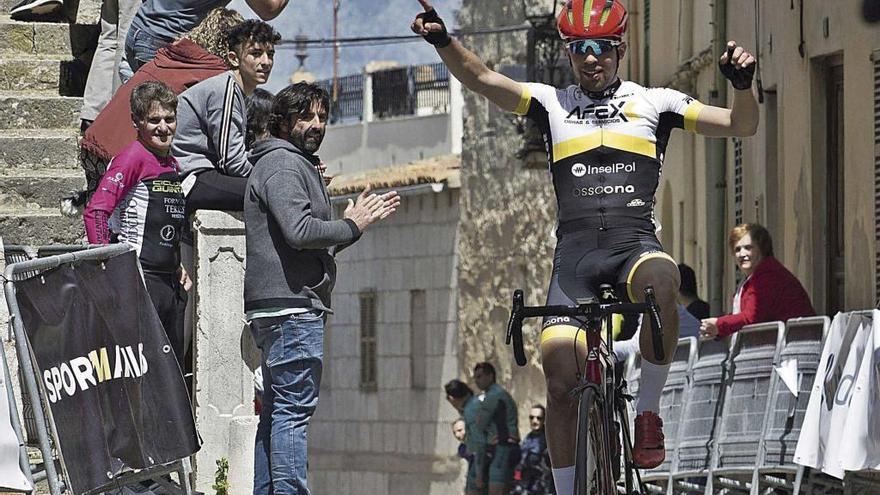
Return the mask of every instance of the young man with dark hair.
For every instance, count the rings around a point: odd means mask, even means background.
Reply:
[[[244,306],[255,341],[262,352],[261,365],[263,384],[262,408],[256,437],[254,495],[309,494],[307,479],[307,428],[317,405],[323,362],[323,342],[324,324],[331,305],[331,291],[335,283],[335,255],[338,250],[356,241],[370,225],[393,214],[399,205],[399,195],[394,191],[379,195],[363,191],[355,201],[350,200],[341,220],[332,220],[330,199],[319,169],[320,161],[316,155],[324,136],[329,104],[327,92],[314,84],[298,83],[284,88],[273,99],[269,138],[256,143],[250,155],[255,165],[247,183],[244,209],[248,259],[245,273]]]
[[[147,290],[156,309],[179,363],[183,366],[184,350],[183,313],[189,281],[180,265],[179,248],[180,233],[184,223],[184,198],[181,190],[177,162],[169,153],[177,124],[176,119],[177,96],[162,82],[146,82],[135,88],[131,95],[131,117],[137,132],[137,139],[114,157],[84,212],[84,220],[88,239],[91,244],[107,244],[111,242],[126,242],[134,246],[140,262]]]
[[[242,211],[246,183],[252,167],[247,158],[245,143],[247,120],[245,109],[245,97],[251,94],[257,85],[263,84],[268,80],[274,63],[275,46],[280,40],[280,35],[267,23],[256,20],[246,20],[229,31],[227,60],[231,69],[201,82],[180,94],[179,127],[172,151],[179,162],[184,176],[183,187],[187,200],[188,212],[203,209]]]

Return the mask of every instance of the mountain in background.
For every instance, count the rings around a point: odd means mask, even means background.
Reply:
[[[422,10],[417,0],[341,0],[338,38],[412,35],[409,27],[415,15]],[[375,60],[389,60],[405,65],[439,62],[439,58],[433,48],[422,40],[370,46],[340,46],[339,76],[360,73],[368,62]],[[285,41],[292,41],[297,34],[305,34],[311,39],[332,39],[333,0],[290,0],[284,12],[270,22],[280,33]],[[285,44],[276,48],[275,63],[271,77],[264,89],[275,92],[288,84],[288,79],[299,65],[293,44]],[[305,68],[319,79],[328,79],[332,77],[332,47],[309,47]],[[433,4],[450,29],[454,29],[456,12],[461,4],[461,0],[434,0]],[[239,10],[247,19],[257,17],[247,6],[244,0],[233,0],[227,7]]]

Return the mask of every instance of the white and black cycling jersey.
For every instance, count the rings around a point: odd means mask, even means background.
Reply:
[[[654,197],[659,182],[665,150],[671,130],[677,127],[694,132],[698,114],[704,105],[686,94],[668,88],[645,88],[633,82],[619,80],[600,95],[593,95],[595,99],[576,85],[561,89],[539,83],[522,83],[522,99],[515,112],[534,121],[543,134],[547,149],[550,169],[558,204],[558,219],[560,223],[585,221],[603,226],[624,219],[653,221]]]

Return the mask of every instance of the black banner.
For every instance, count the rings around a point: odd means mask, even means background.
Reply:
[[[105,484],[124,467],[143,468],[176,460],[191,455],[199,449],[199,442],[184,381],[173,351],[139,274],[134,251],[105,261],[82,261],[58,267],[33,278],[15,283],[22,319],[38,369],[38,380],[42,383],[53,414],[72,493],[79,494]]]

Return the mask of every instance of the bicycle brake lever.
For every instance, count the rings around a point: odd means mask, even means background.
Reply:
[[[659,310],[657,306],[655,295],[653,287],[649,285],[644,289],[645,295],[645,300],[648,306],[648,312],[651,319],[652,327],[652,342],[654,350],[655,358],[662,362],[665,361],[665,352],[663,342],[663,330]]]
[[[510,345],[512,340],[515,360],[519,366],[524,366],[527,361],[524,351],[522,333],[522,325],[524,302],[523,290],[518,289],[514,291],[510,319],[508,323],[507,333],[505,341],[506,345]]]

